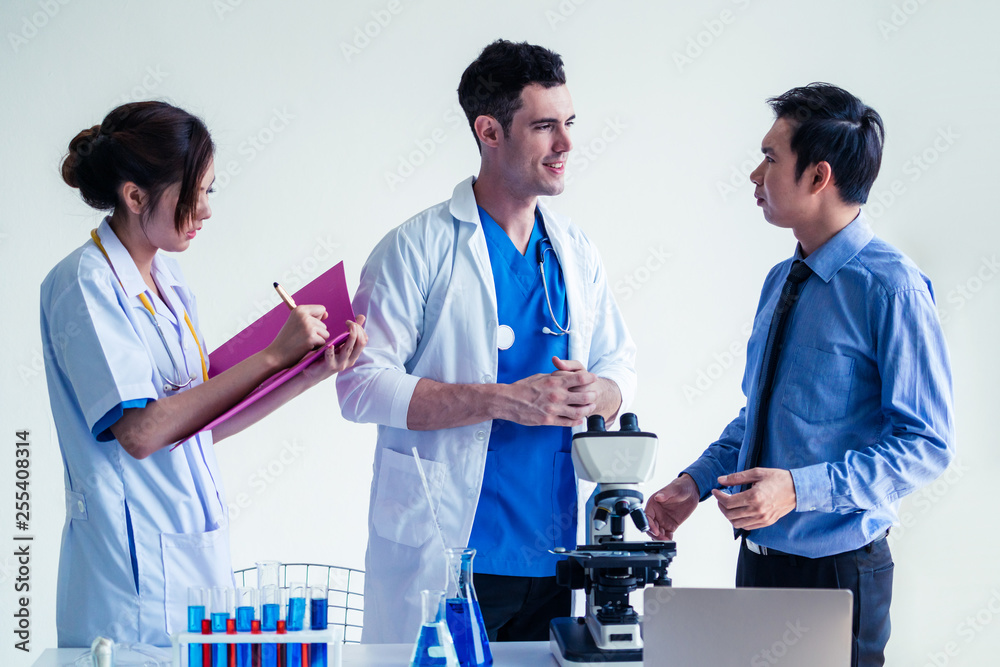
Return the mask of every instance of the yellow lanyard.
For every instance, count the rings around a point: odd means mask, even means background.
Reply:
[[[203,381],[208,381],[207,366],[201,346],[190,319],[185,309],[184,314],[184,320],[193,337],[200,356]],[[91,230],[91,238],[105,257],[109,264],[113,268],[110,258],[103,245],[97,233],[97,229]],[[145,308],[153,317],[155,322],[156,313],[152,303],[144,292],[138,295],[140,300]],[[120,285],[122,284],[119,278]]]

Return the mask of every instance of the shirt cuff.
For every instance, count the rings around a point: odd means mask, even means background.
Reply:
[[[680,473],[687,474],[693,479],[697,486],[700,496],[699,500],[705,500],[711,493],[712,489],[719,488],[718,477],[725,473],[717,471],[711,466],[704,463],[696,462]]]
[[[133,408],[143,408],[148,404],[148,399],[136,399],[122,402],[115,406],[96,422],[92,430],[94,436],[98,442],[106,442],[116,439],[110,429],[123,415],[124,409]]]
[[[809,512],[814,511],[833,512],[833,493],[832,482],[827,469],[828,464],[822,463],[790,470],[793,480],[796,496],[796,512]]]
[[[409,403],[416,386],[421,378],[410,374],[398,374],[397,381],[390,391],[390,410],[388,426],[395,428],[407,429],[407,422]],[[389,380],[388,374],[384,374],[382,378]]]

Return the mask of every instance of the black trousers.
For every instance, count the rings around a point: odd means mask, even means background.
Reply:
[[[568,587],[557,585],[555,577],[527,577],[474,573],[474,585],[488,635],[489,641],[547,641],[549,637],[549,623],[554,618],[570,616],[572,592]]]
[[[893,563],[887,539],[881,539],[857,550],[815,559],[789,555],[759,555],[749,550],[744,542],[741,547],[738,561],[736,587],[785,588],[821,588],[850,590],[853,595],[853,632],[852,667],[876,667],[884,665],[884,650],[890,634],[889,610],[892,593]]]

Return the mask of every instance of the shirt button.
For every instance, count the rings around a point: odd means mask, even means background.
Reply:
[[[470,488],[467,493],[468,498],[472,499],[476,496],[476,492],[475,488]]]
[[[481,382],[485,384],[494,382],[493,381],[493,377],[492,376],[488,374],[484,374],[481,378]]]
[[[82,500],[78,500],[77,505],[78,509],[82,514],[83,510],[84,512],[85,506]]]
[[[480,430],[475,433],[475,438],[480,441],[481,441],[485,440],[486,436],[486,435],[485,431],[481,430]]]

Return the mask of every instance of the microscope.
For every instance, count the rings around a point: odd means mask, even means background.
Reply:
[[[675,542],[625,542],[626,518],[643,534],[650,527],[642,507],[643,496],[638,487],[652,476],[655,467],[657,438],[654,434],[640,431],[635,413],[625,413],[620,419],[620,431],[606,431],[603,417],[595,415],[588,418],[587,431],[575,434],[572,443],[572,458],[578,478],[596,483],[597,487],[587,503],[587,543],[573,551],[554,550],[568,557],[557,563],[557,582],[574,590],[584,590],[587,596],[585,617],[579,618],[559,618],[552,621],[550,627],[550,648],[562,667],[606,663],[629,667],[641,667],[643,646],[639,616],[629,603],[629,594],[648,585],[671,586],[666,570],[676,554]]]

